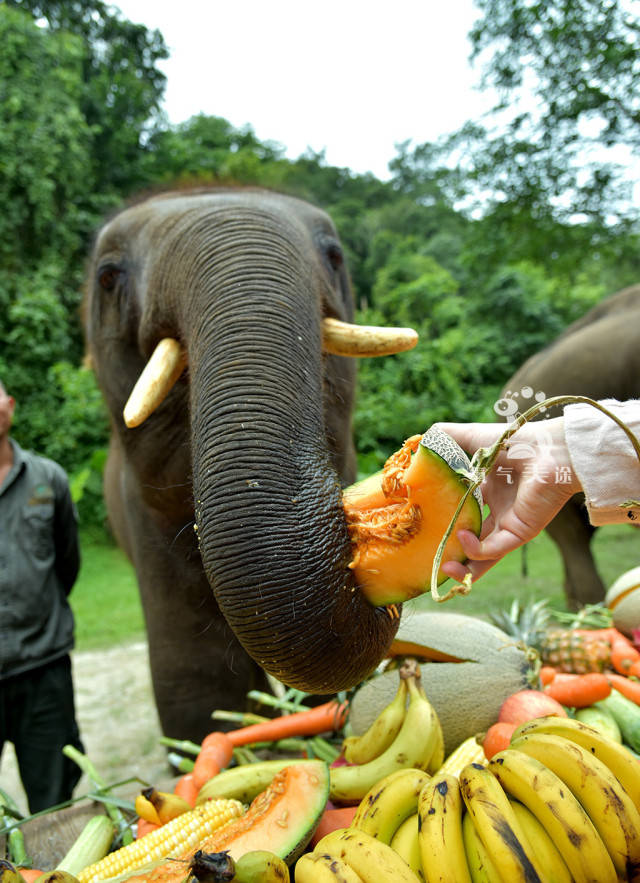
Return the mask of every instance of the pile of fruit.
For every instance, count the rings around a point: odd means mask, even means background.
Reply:
[[[16,871],[7,861],[0,869],[3,883],[21,883],[40,872],[40,883],[231,881],[245,883],[345,881],[349,883],[503,881],[615,881],[640,879],[640,713],[634,691],[639,688],[640,658],[632,641],[613,628],[552,628],[545,605],[539,604],[495,616],[502,628],[457,614],[414,614],[402,624],[386,665],[346,702],[334,700],[224,732],[214,731],[199,745],[180,744],[193,758],[182,757],[183,772],[172,791],[143,787],[135,799],[135,840],[125,845],[115,836],[114,818],[104,812],[92,820],[54,872]],[[261,750],[270,747],[281,756],[261,758]],[[464,687],[467,680],[474,695],[474,709]],[[306,746],[308,757],[292,750]]]

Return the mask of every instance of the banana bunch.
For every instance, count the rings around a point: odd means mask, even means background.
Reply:
[[[384,708],[366,732],[359,737],[347,737],[343,746],[345,758],[351,765],[332,767],[330,771],[330,799],[342,803],[353,803],[362,799],[368,791],[388,775],[398,770],[414,768],[431,773],[438,769],[444,759],[444,740],[440,722],[420,683],[420,670],[415,660],[408,659],[399,670],[400,685],[392,702]]]
[[[485,763],[469,762],[457,776],[443,771],[430,775],[423,768],[395,769],[372,786],[361,801],[350,827],[335,831],[321,839],[313,852],[303,855],[295,867],[295,883],[397,883],[540,883],[611,883],[640,880],[640,764],[619,742],[573,718],[546,717],[530,721],[516,730],[510,746]]]

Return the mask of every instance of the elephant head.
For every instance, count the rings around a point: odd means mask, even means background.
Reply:
[[[375,352],[379,343],[364,340],[349,324],[353,308],[341,247],[332,223],[324,213],[299,200],[263,191],[225,189],[162,193],[120,212],[98,234],[90,264],[85,306],[87,348],[111,415],[112,433],[104,492],[113,530],[135,564],[145,613],[155,694],[164,731],[196,738],[211,728],[210,713],[217,704],[241,701],[258,668],[286,684],[314,693],[331,693],[353,686],[370,673],[388,649],[399,622],[387,609],[371,607],[354,583],[349,566],[351,551],[341,501],[341,485],[354,479],[355,461],[350,422],[354,388],[354,360],[346,356]],[[174,361],[157,373],[155,351],[160,343]],[[392,351],[412,346],[416,337],[388,347]],[[233,634],[253,663],[240,651]]]

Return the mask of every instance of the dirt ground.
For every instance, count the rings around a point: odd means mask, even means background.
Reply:
[[[114,783],[135,775],[149,782],[164,782],[171,774],[166,762],[166,750],[158,741],[161,734],[152,694],[146,643],[140,642],[102,651],[74,652],[72,657],[76,700],[77,717],[86,753],[107,783]],[[13,747],[9,742],[4,748],[0,764],[0,787],[14,798],[23,812],[27,811],[26,801],[18,773]],[[74,792],[76,796],[87,792],[89,784],[84,775]]]

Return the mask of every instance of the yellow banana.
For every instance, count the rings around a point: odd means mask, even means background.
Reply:
[[[419,670],[415,664],[416,674],[412,674],[407,677],[407,687],[409,695],[409,704],[400,731],[390,746],[378,758],[361,765],[334,767],[330,769],[330,799],[347,803],[362,799],[371,788],[384,777],[401,768],[415,768],[427,770],[437,740],[436,713],[430,702],[420,692],[417,685],[419,678]]]
[[[640,765],[625,747],[603,735],[600,731],[575,719],[552,716],[531,720],[515,730],[513,736],[514,740],[522,735],[531,735],[535,733],[544,733],[561,736],[581,746],[607,766],[621,783],[637,807],[640,807]]]
[[[432,755],[427,768],[427,772],[432,775],[438,771],[444,762],[445,754],[445,748],[444,737],[442,725],[436,713],[435,721],[436,735],[435,744]]]
[[[312,853],[305,853],[298,860],[295,866],[295,883],[363,883],[362,879],[351,866],[336,856],[325,853],[314,852]]]
[[[579,745],[560,736],[540,733],[533,735],[523,736],[512,742],[513,748],[537,759],[558,776],[573,793],[587,812],[606,847],[617,871],[625,879],[631,879],[640,872],[640,813],[627,793],[607,766]]]
[[[289,883],[290,878],[289,869],[285,861],[279,856],[270,851],[261,849],[247,852],[235,861],[235,872],[231,883]]]
[[[388,844],[399,826],[408,816],[417,812],[418,798],[423,787],[429,779],[428,774],[420,769],[410,768],[396,770],[376,783],[367,793],[360,803],[350,827],[357,828]]]
[[[159,818],[160,824],[164,824],[181,814],[192,809],[191,805],[184,799],[178,795],[169,792],[159,791],[153,787],[146,788],[141,792],[142,796],[152,804]]]
[[[438,775],[453,775],[458,776],[463,767],[470,763],[484,763],[486,759],[482,745],[478,743],[475,736],[470,736],[454,749],[445,759],[436,773]]]
[[[617,876],[613,863],[605,846],[587,814],[570,790],[555,774],[539,761],[518,750],[510,748],[495,754],[488,763],[488,767],[507,793],[525,805],[541,823],[559,851],[576,883],[615,883]]]
[[[465,812],[462,822],[463,843],[472,883],[503,883],[502,878],[498,872],[487,850],[479,836],[475,828],[470,812]]]
[[[352,867],[362,879],[363,883],[419,883],[419,879],[403,859],[388,845],[362,831],[351,828],[334,830],[321,839],[315,848],[314,852],[324,852],[337,857]]]
[[[154,806],[144,792],[137,794],[134,803],[135,811],[139,817],[149,822],[160,825],[161,823],[157,812]]]
[[[428,883],[472,883],[467,863],[462,836],[462,819],[463,805],[458,780],[455,776],[434,777],[423,787],[418,801],[420,850],[423,872]]]
[[[492,775],[486,767],[480,764],[470,764],[462,770],[459,779],[461,793],[476,830],[498,871],[505,880],[524,883],[540,883],[545,880],[544,870],[540,868],[522,827],[517,819],[507,796],[496,777]]]
[[[510,803],[522,827],[540,866],[545,869],[545,880],[549,883],[572,883],[572,877],[559,851],[540,822],[526,806],[511,798]]]
[[[390,846],[409,866],[420,880],[424,881],[425,877],[423,872],[418,831],[418,823],[419,817],[417,812],[407,818],[401,824],[396,831],[391,841]]]
[[[382,754],[392,743],[398,734],[402,725],[406,711],[407,691],[406,680],[400,677],[398,689],[392,701],[385,707],[362,735],[347,737],[343,743],[343,750],[345,758],[349,763],[360,764],[369,762]]]

